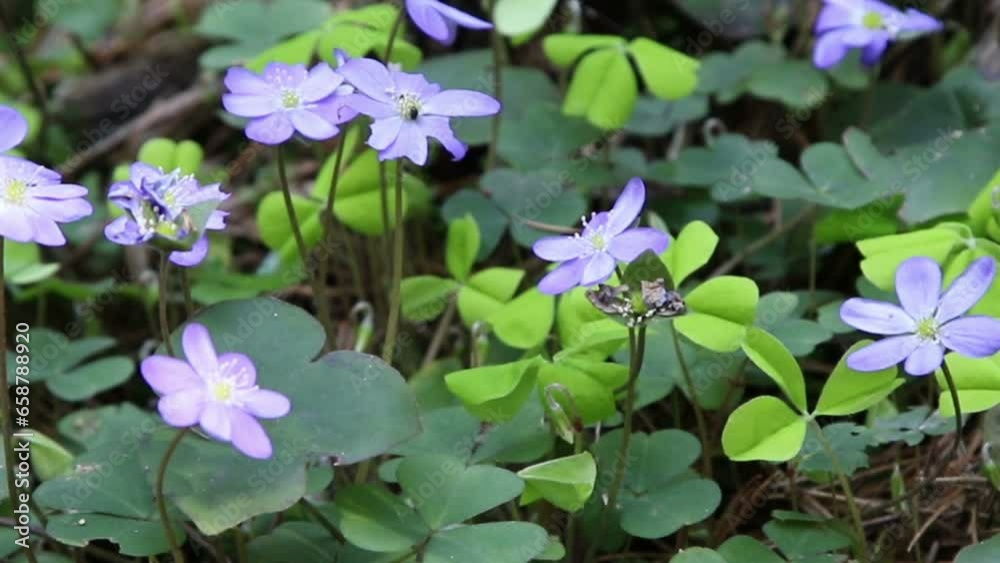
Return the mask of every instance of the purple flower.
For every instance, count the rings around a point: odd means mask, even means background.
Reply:
[[[191,267],[200,264],[207,255],[209,244],[206,232],[196,232],[192,210],[204,206],[213,206],[230,196],[219,190],[219,183],[201,187],[193,176],[185,176],[178,170],[168,173],[138,161],[131,166],[131,180],[116,183],[110,188],[109,199],[124,211],[124,215],[111,222],[105,229],[105,236],[113,242],[123,245],[137,245],[146,243],[159,236],[176,243],[197,235],[197,239],[189,250],[171,252],[170,261],[180,266]],[[221,230],[225,228],[225,219],[229,213],[212,208],[204,228],[206,230]]]
[[[452,45],[456,39],[458,26],[474,29],[492,29],[493,25],[489,22],[472,16],[436,0],[406,0],[406,9],[416,25],[426,34],[444,45]]]
[[[88,191],[84,186],[62,183],[60,174],[22,158],[0,156],[0,236],[19,242],[33,242],[48,246],[61,246],[66,244],[66,240],[57,223],[67,223],[79,220],[92,214],[93,208],[86,198]],[[9,143],[16,134],[4,140]]]
[[[260,76],[244,68],[236,67],[228,69],[224,82],[230,93],[223,94],[223,104],[226,110],[235,115],[251,119],[245,131],[249,138],[264,144],[273,145],[281,144],[291,138],[295,131],[312,140],[326,140],[340,133],[337,125],[348,120],[348,116],[342,116],[339,111],[343,101],[340,97],[350,92],[341,88],[344,79],[325,63],[320,63],[308,71],[304,65],[289,65],[272,61],[267,65]]]
[[[826,0],[817,20],[815,30],[818,37],[814,51],[814,64],[820,68],[830,68],[839,63],[851,49],[862,49],[862,63],[870,66],[877,63],[891,41],[922,33],[938,31],[943,27],[941,22],[923,13],[911,8],[904,12],[876,0]]]
[[[534,253],[541,259],[563,263],[543,278],[538,287],[541,292],[554,295],[560,294],[578,286],[591,286],[605,282],[614,273],[618,262],[631,262],[648,249],[660,254],[666,250],[670,241],[668,235],[654,228],[631,228],[641,213],[645,200],[645,186],[641,179],[635,177],[628,184],[610,212],[593,213],[589,221],[584,217],[584,232],[570,236],[547,237],[539,240],[533,246]]]
[[[428,82],[422,75],[390,70],[376,60],[364,58],[351,60],[338,70],[358,92],[350,97],[348,104],[360,113],[370,116],[374,119],[368,144],[380,152],[380,160],[391,160],[405,157],[421,167],[427,162],[429,136],[435,138],[458,160],[464,157],[468,147],[456,138],[451,128],[450,118],[494,115],[500,111],[501,105],[497,100],[483,93],[467,90],[441,90],[440,86]]]
[[[287,415],[291,408],[289,399],[280,393],[259,388],[256,384],[256,368],[248,356],[237,353],[217,354],[209,332],[203,325],[191,323],[185,329],[181,338],[186,361],[167,356],[155,355],[143,360],[141,367],[142,376],[160,397],[157,408],[168,425],[184,428],[198,424],[205,433],[219,441],[230,442],[240,451],[251,458],[262,459],[270,458],[273,451],[270,439],[257,419],[275,419]]]
[[[903,362],[905,371],[914,376],[928,375],[940,367],[947,349],[972,358],[990,357],[1000,351],[1000,320],[984,316],[964,316],[990,289],[996,274],[996,261],[991,257],[978,258],[942,293],[942,271],[934,260],[924,257],[915,257],[904,262],[896,272],[896,291],[901,305],[859,298],[848,299],[841,308],[841,318],[848,324],[865,332],[890,336],[850,354],[846,364],[852,369],[865,372],[882,370]]]
[[[27,121],[17,110],[7,106],[0,105],[0,152],[5,152],[19,145],[27,135],[29,128]]]

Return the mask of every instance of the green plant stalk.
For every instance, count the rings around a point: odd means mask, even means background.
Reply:
[[[491,33],[491,41],[493,60],[493,94],[495,99],[502,102],[503,96],[503,84],[502,69],[504,62],[504,45],[502,36],[494,27]],[[486,164],[486,171],[492,170],[497,166],[498,156],[498,148],[501,124],[501,111],[493,115],[491,126],[491,135]],[[489,14],[493,13],[497,0],[491,0],[489,4]]]
[[[50,119],[45,91],[36,79],[29,61],[17,42],[15,32],[10,23],[7,11],[4,5],[0,3],[0,30],[8,38],[9,47],[15,58],[17,64],[24,80],[28,86],[34,102],[41,114],[41,121],[38,134],[39,152],[45,152],[47,141],[47,131]]]
[[[630,358],[629,373],[629,379],[627,384],[625,408],[623,415],[623,438],[614,467],[614,474],[612,483],[608,491],[607,501],[602,510],[598,527],[584,561],[588,563],[594,562],[600,541],[606,530],[609,513],[614,510],[621,490],[624,484],[629,459],[636,397],[636,385],[644,359],[646,335],[646,326],[639,326],[638,331],[634,328],[629,329]]]
[[[164,493],[164,486],[167,466],[182,440],[190,429],[186,427],[181,429],[177,432],[169,445],[159,466],[156,481],[156,497],[157,507],[163,528],[171,550],[175,563],[184,563],[185,559],[177,541],[166,507],[166,503]]]
[[[277,150],[277,164],[281,188],[293,235],[304,271],[312,287],[314,304],[321,324],[324,329],[327,339],[332,338],[333,328],[330,321],[329,304],[326,298],[325,286],[309,266],[309,256],[292,198],[287,178],[283,147],[279,146]]]
[[[186,317],[189,321],[192,316],[193,317],[195,312],[191,289],[190,279],[186,268],[180,268],[180,276],[182,288],[184,295]]]
[[[825,452],[830,458],[839,484],[846,499],[861,551],[860,556],[862,563],[870,563],[870,554],[860,510],[858,506],[849,480],[846,475],[832,446],[826,437],[822,428],[816,420],[812,418],[811,422],[817,433],[818,438]]]
[[[341,167],[347,142],[347,130],[343,134],[336,153],[334,169],[328,193],[323,224],[323,244],[321,249],[324,254],[319,257],[318,274],[319,283],[325,290],[328,279],[330,256],[325,254],[333,245],[334,239],[334,204],[341,171]],[[328,302],[324,299],[324,308],[317,313],[326,318],[320,322],[325,326],[333,327],[332,315]],[[335,336],[332,331],[327,331],[326,347],[324,351],[329,351],[333,349]]]
[[[399,10],[390,32],[387,42],[383,58],[383,60],[387,65],[393,51],[396,38],[402,25],[403,20],[405,16],[404,13],[404,8],[401,2],[400,5]]]
[[[710,443],[704,413],[699,403],[692,376],[684,358],[677,332],[672,322],[670,327],[673,344],[685,383],[690,391],[691,395],[690,399],[695,415],[697,427],[702,446],[702,460],[703,472],[707,478],[711,479],[713,474],[711,455],[707,448]]]
[[[162,341],[169,355],[174,357],[174,352],[171,337],[171,332],[168,314],[168,305],[167,301],[170,264],[167,252],[161,252],[161,258],[159,276],[159,322]]]
[[[5,271],[4,267],[5,241],[4,237],[0,236],[0,374],[3,384],[3,391],[0,395],[0,408],[2,419],[3,442],[6,482],[9,495],[12,501],[12,511],[18,492],[15,483],[14,471],[15,463],[13,430],[11,425],[13,413],[10,398],[10,384],[8,377],[6,363],[7,344],[6,325],[6,310]],[[28,547],[23,550],[26,557],[31,563],[37,563],[32,547],[28,543]]]
[[[943,361],[941,366],[944,377],[949,389],[955,413],[956,427],[956,434],[953,448],[949,457],[952,457],[957,452],[961,442],[963,421],[961,407],[957,387],[949,367],[948,368],[947,361]]]
[[[403,163],[398,161],[396,170],[395,213],[395,219],[393,243],[392,283],[390,297],[389,316],[383,348],[382,359],[387,363],[391,364],[395,354],[395,349],[399,326],[401,303],[401,287],[403,263]]]

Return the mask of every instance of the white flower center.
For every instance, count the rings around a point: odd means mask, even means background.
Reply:
[[[2,199],[6,202],[15,205],[22,205],[27,197],[28,187],[24,181],[16,179],[9,179],[6,184],[2,193]]]
[[[576,234],[575,236],[586,243],[586,255],[606,252],[612,239],[606,234],[606,226],[602,225],[591,229],[588,232],[589,222],[597,215],[592,213],[589,218],[586,216],[582,217],[582,223],[584,227],[584,235]]]
[[[404,120],[413,121],[419,119],[422,106],[422,102],[419,96],[415,94],[407,92],[394,94],[399,114]]]
[[[215,401],[223,403],[228,403],[233,397],[235,389],[231,381],[223,380],[219,380],[212,385],[211,392]]]

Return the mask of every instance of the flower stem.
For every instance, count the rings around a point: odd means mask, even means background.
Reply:
[[[164,486],[167,467],[174,453],[189,430],[189,428],[182,428],[175,435],[168,447],[160,464],[157,475],[156,484],[156,501],[162,526],[169,544],[175,563],[184,563],[185,559],[183,554],[179,547],[167,512],[164,492]]]
[[[319,257],[318,274],[319,284],[325,289],[329,273],[329,264],[332,257],[329,251],[332,247],[334,242],[334,206],[347,139],[347,131],[345,130],[337,150],[332,178],[328,192],[323,224],[324,229],[322,251]],[[324,318],[320,320],[324,327],[333,327],[332,314],[328,303],[324,298],[324,307],[317,312]],[[335,336],[332,330],[328,330],[325,351],[333,350]]]
[[[180,270],[180,275],[181,283],[184,295],[186,317],[188,320],[195,314],[194,305],[192,297],[190,281],[187,269],[182,267]]]
[[[677,332],[671,322],[670,327],[675,352],[685,383],[689,389],[691,402],[695,415],[699,438],[702,444],[702,460],[703,472],[707,478],[711,479],[713,474],[711,459],[711,455],[708,449],[710,443],[705,418],[698,397],[690,371],[684,358]]]
[[[47,131],[50,120],[46,95],[44,88],[36,78],[35,74],[27,57],[17,41],[15,31],[10,22],[9,15],[3,5],[0,5],[0,30],[7,37],[10,49],[21,72],[23,78],[28,87],[37,109],[41,114],[41,119],[38,136],[38,151],[44,153],[47,145]]]
[[[287,213],[304,272],[313,288],[313,300],[320,322],[323,326],[327,339],[332,338],[333,331],[330,321],[329,306],[324,285],[321,280],[317,277],[309,266],[309,258],[308,251],[294,206],[287,178],[283,147],[279,146],[277,150],[277,163],[279,178]]]
[[[399,161],[396,168],[395,217],[393,248],[392,284],[391,288],[389,316],[383,348],[382,359],[387,363],[391,364],[394,356],[399,325],[403,255],[403,163]]]
[[[401,4],[399,11],[391,29],[387,42],[385,52],[382,60],[388,65],[392,53],[396,38],[401,27],[404,16],[404,10]]]
[[[957,452],[961,442],[963,421],[961,407],[956,384],[946,360],[941,365],[943,374],[948,386],[954,409],[956,421],[956,433],[954,445],[950,457],[952,457]]]
[[[849,480],[844,472],[834,449],[826,437],[824,431],[817,421],[813,419],[812,423],[817,433],[818,438],[825,452],[829,456],[842,491],[846,498],[851,517],[860,546],[860,560],[864,563],[870,563],[870,555],[861,515]]]
[[[162,341],[169,355],[174,357],[174,352],[171,337],[171,333],[170,324],[168,316],[168,304],[167,300],[170,263],[168,252],[162,252],[159,275],[159,320],[161,336]]]
[[[14,469],[16,465],[13,447],[14,442],[13,431],[11,424],[13,415],[10,399],[10,385],[6,369],[6,345],[6,306],[4,256],[5,241],[4,237],[0,236],[0,374],[3,386],[0,396],[0,414],[3,437],[4,460],[7,489],[11,500],[17,498],[18,489],[15,485]],[[32,548],[29,544],[24,550],[25,557],[32,563],[36,561]]]
[[[502,102],[503,94],[503,88],[502,69],[504,61],[504,47],[503,38],[495,28],[491,32],[491,42],[493,58],[493,94],[495,99]],[[501,120],[501,112],[497,112],[492,118],[490,142],[486,165],[486,171],[494,169],[497,165]],[[497,0],[491,0],[489,4],[489,14],[493,13]]]
[[[599,524],[585,559],[587,563],[594,561],[601,539],[605,534],[609,513],[613,511],[624,483],[629,460],[636,396],[636,386],[644,358],[646,338],[646,326],[639,326],[638,331],[634,328],[629,328],[630,361],[625,408],[623,416],[623,437],[617,457],[614,461],[614,473],[613,480],[607,494],[606,503],[602,510]]]

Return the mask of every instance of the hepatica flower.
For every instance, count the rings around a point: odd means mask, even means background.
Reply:
[[[33,242],[48,246],[62,246],[67,242],[58,225],[79,220],[92,214],[93,209],[86,199],[87,189],[78,185],[62,183],[61,174],[22,158],[0,155],[0,236],[22,243]],[[0,105],[0,150],[8,150],[20,144],[26,136],[28,129],[27,123],[17,111]]]
[[[406,9],[416,25],[426,34],[444,45],[452,45],[456,39],[458,26],[474,29],[492,29],[493,25],[489,22],[470,15],[436,0],[406,0]]]
[[[942,272],[937,263],[930,258],[917,257],[905,261],[896,272],[896,290],[901,306],[883,302],[859,298],[848,299],[841,308],[841,317],[848,324],[863,331],[888,337],[856,351],[847,358],[847,365],[854,370],[866,372],[882,370],[903,362],[905,371],[914,376],[928,375],[940,367],[947,349],[972,358],[990,357],[1000,351],[1000,320],[985,316],[967,316],[967,312],[979,302],[992,285],[996,274],[996,261],[991,257],[978,258],[942,294]]]
[[[593,286],[607,281],[615,271],[618,262],[631,262],[648,249],[660,254],[669,246],[669,236],[657,229],[633,227],[643,208],[645,200],[645,187],[641,179],[633,178],[610,211],[593,214],[589,219],[585,218],[583,232],[572,236],[545,237],[536,242],[533,247],[534,253],[543,260],[563,263],[541,280],[538,287],[541,292],[554,295],[563,293],[577,286]]]
[[[351,92],[342,88],[344,79],[325,63],[320,63],[308,71],[304,65],[295,65],[273,62],[267,65],[261,75],[244,68],[235,67],[228,70],[224,82],[230,93],[223,95],[223,104],[226,110],[235,115],[251,119],[245,131],[249,138],[264,144],[275,145],[283,143],[292,137],[296,131],[305,137],[314,140],[324,140],[334,137],[339,131],[337,125],[354,116],[341,116],[338,110],[341,104],[338,98]]]
[[[105,236],[113,242],[123,245],[137,245],[149,242],[158,237],[179,244],[197,237],[190,249],[173,251],[170,255],[171,262],[180,266],[191,267],[200,264],[207,255],[209,244],[206,231],[224,229],[227,213],[213,208],[230,195],[220,191],[218,183],[202,187],[193,176],[182,174],[178,169],[168,173],[138,161],[131,166],[131,180],[115,183],[110,190],[109,199],[124,211],[124,215],[111,222],[105,229]],[[204,231],[199,232],[196,224],[198,208],[212,208],[204,225]]]
[[[814,51],[814,64],[820,68],[830,68],[839,63],[851,49],[861,49],[861,61],[869,66],[877,63],[891,41],[923,33],[937,31],[943,27],[940,21],[912,8],[903,11],[876,0],[826,0],[816,22],[815,31],[818,36]]]
[[[439,85],[429,83],[423,76],[389,69],[376,60],[364,58],[350,60],[338,70],[358,92],[349,98],[348,104],[360,113],[374,118],[368,145],[380,152],[380,160],[391,160],[405,157],[420,166],[426,164],[428,152],[428,138],[435,138],[458,160],[464,157],[468,147],[456,138],[449,123],[452,117],[473,117],[494,115],[500,111],[501,105],[497,100],[483,93],[467,90],[442,90]]]
[[[237,353],[217,354],[208,330],[202,325],[192,322],[185,329],[181,338],[186,361],[167,356],[155,355],[144,360],[140,367],[143,377],[159,396],[158,410],[168,425],[182,428],[197,425],[207,434],[217,440],[231,443],[245,455],[258,459],[270,458],[273,451],[271,441],[258,419],[275,419],[287,415],[291,408],[289,399],[276,391],[262,389],[256,385],[256,369],[251,359],[245,355]]]

